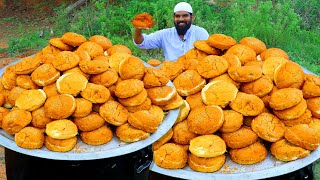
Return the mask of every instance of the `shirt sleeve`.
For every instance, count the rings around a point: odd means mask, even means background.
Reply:
[[[144,38],[143,42],[140,44],[136,44],[133,39],[133,41],[135,45],[139,48],[146,49],[150,49],[161,48],[162,46],[162,38],[163,34],[162,31],[158,31],[153,33],[152,33],[148,35],[144,34],[142,34]]]

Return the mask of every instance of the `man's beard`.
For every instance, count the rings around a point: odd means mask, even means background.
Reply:
[[[178,34],[181,35],[185,35],[185,34],[187,31],[191,26],[191,21],[190,21],[186,23],[186,26],[182,27],[181,28],[178,24],[180,23],[178,22],[179,23],[175,22],[174,25],[175,23],[175,27],[176,29]]]

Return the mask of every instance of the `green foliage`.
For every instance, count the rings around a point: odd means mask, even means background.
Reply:
[[[195,0],[188,0],[193,7],[195,18],[194,24],[206,28],[209,34],[222,33],[231,36],[238,41],[247,36],[255,37],[265,42],[268,48],[273,47],[277,47],[286,51],[292,60],[312,71],[320,74],[319,46],[320,42],[320,19],[319,14],[320,4],[315,0],[305,1],[301,0],[289,1],[281,0],[277,1],[263,0],[217,0],[213,1]],[[135,46],[132,39],[133,35],[133,29],[131,21],[135,15],[144,12],[148,12],[153,16],[155,23],[153,27],[144,33],[148,34],[160,29],[173,27],[173,7],[180,0],[168,0],[164,1],[154,0],[119,0],[115,1],[103,0],[86,1],[85,5],[75,11],[69,13],[65,11],[66,6],[62,6],[56,9],[57,15],[51,20],[55,22],[54,31],[57,37],[69,31],[75,32],[83,35],[88,38],[93,35],[98,34],[106,36],[115,44],[124,44],[132,50],[133,54],[144,60],[152,59],[156,58],[161,60],[164,58],[161,50],[141,50]],[[20,38],[13,39],[10,43],[9,51],[12,53],[20,51],[27,48],[43,47],[47,44],[42,41],[50,38],[48,34],[45,34],[45,38],[40,40],[36,38],[35,34],[30,33]]]

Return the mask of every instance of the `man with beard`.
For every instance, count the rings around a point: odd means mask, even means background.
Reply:
[[[207,40],[209,36],[208,32],[203,28],[192,24],[194,17],[192,8],[190,4],[185,2],[179,2],[174,8],[174,21],[175,27],[165,29],[157,31],[148,35],[142,34],[142,30],[149,29],[142,27],[135,27],[134,32],[134,42],[137,47],[144,49],[149,49],[162,48],[164,53],[165,59],[168,60],[175,61],[179,57],[185,54],[189,50],[193,48],[193,43],[198,40]]]

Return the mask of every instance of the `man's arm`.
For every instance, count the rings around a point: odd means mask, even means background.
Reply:
[[[134,42],[137,44],[141,44],[144,40],[144,38],[142,34],[142,30],[144,29],[148,29],[149,28],[135,27],[134,28]]]

